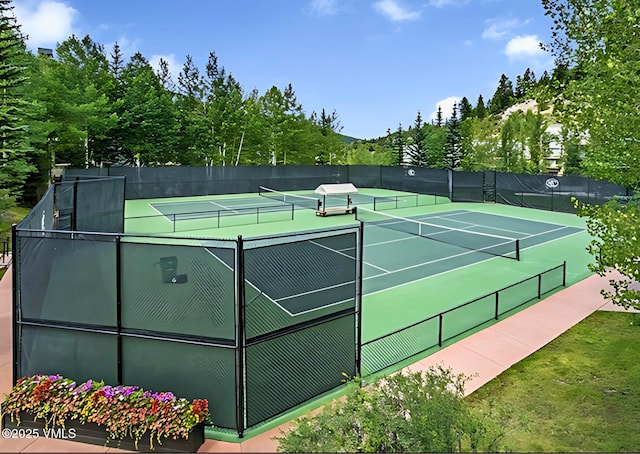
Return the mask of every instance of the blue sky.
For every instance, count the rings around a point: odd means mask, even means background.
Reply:
[[[139,0],[14,0],[15,14],[31,48],[53,47],[71,35],[89,35],[109,52],[117,41],[128,58],[138,50],[155,66],[161,57],[169,62],[176,77],[188,54],[202,70],[210,51],[215,52],[221,65],[236,78],[247,92],[255,88],[262,94],[274,85],[282,89],[290,82],[307,115],[324,109],[337,112],[344,134],[361,138],[385,136],[387,129],[396,130],[401,122],[404,128],[412,124],[419,110],[428,121],[440,105],[448,117],[453,101],[466,96],[474,106],[479,94],[489,101],[503,72],[513,81],[529,66],[537,76],[553,68],[552,58],[540,50],[538,43],[549,41],[551,22],[546,16],[539,0]]]

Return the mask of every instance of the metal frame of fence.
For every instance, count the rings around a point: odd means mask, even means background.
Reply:
[[[559,265],[547,270],[508,286],[484,295],[450,309],[384,335],[378,337],[369,341],[362,343],[361,348],[366,348],[366,347],[385,340],[436,320],[438,321],[438,331],[437,342],[429,345],[422,345],[420,350],[414,351],[410,354],[404,354],[391,362],[373,370],[368,370],[367,376],[393,366],[407,359],[425,352],[434,347],[442,347],[443,343],[454,338],[464,334],[486,323],[499,320],[501,316],[535,300],[540,300],[543,295],[552,291],[558,288],[566,286],[566,261]],[[494,298],[494,310],[491,318],[474,321],[475,324],[461,331],[449,336],[443,336],[443,324],[445,316],[449,314],[454,314],[462,309],[483,301],[489,298]],[[504,311],[500,311],[500,293],[517,287],[537,279],[537,293],[531,295],[528,299],[513,306]],[[562,269],[562,276],[559,283],[543,291],[542,282],[543,276],[557,271]]]
[[[247,385],[250,381],[247,372],[250,362],[247,358],[247,353],[251,348],[276,339],[283,339],[293,335],[302,335],[319,345],[331,345],[331,340],[323,338],[321,327],[339,319],[346,320],[339,326],[350,327],[353,345],[345,351],[355,351],[347,370],[350,374],[360,375],[360,360],[357,342],[361,337],[361,316],[362,278],[361,270],[362,226],[352,226],[244,239],[241,235],[232,240],[172,236],[170,240],[188,240],[190,244],[163,244],[168,238],[149,235],[113,233],[27,229],[12,225],[13,249],[16,255],[13,270],[13,299],[12,312],[13,334],[13,352],[12,379],[15,384],[27,366],[23,365],[23,353],[22,336],[37,336],[38,329],[69,333],[105,335],[116,342],[116,370],[112,372],[119,386],[123,384],[125,360],[123,343],[128,339],[169,342],[175,345],[189,345],[217,349],[235,350],[235,427],[219,426],[235,430],[241,439],[247,429],[256,425],[333,388],[324,386],[300,391],[306,398],[301,401],[294,401],[277,413],[269,412],[270,408],[256,410],[252,421],[248,421],[248,412],[253,408],[248,393]],[[233,275],[234,341],[221,337],[210,337],[179,331],[171,332],[155,331],[138,327],[123,325],[123,297],[124,277],[122,249],[124,245],[163,246],[195,249],[208,247],[232,250],[234,257]],[[287,247],[292,244],[353,234],[357,255],[352,266],[355,279],[353,286],[353,307],[319,316],[313,315],[272,332],[249,338],[246,331],[247,324],[246,295],[248,282],[245,278],[247,242],[258,242],[257,246],[250,246],[253,250],[268,247]],[[31,318],[23,313],[23,297],[21,293],[30,268],[22,269],[21,248],[27,247],[30,237],[39,242],[53,240],[72,241],[69,251],[82,250],[81,241],[107,243],[115,250],[115,269],[112,273],[116,280],[115,297],[115,324],[99,325],[53,318]],[[318,370],[317,375],[331,376],[323,380],[334,382],[332,387],[341,386],[343,367],[338,370]],[[160,244],[148,243],[153,239],[160,239]],[[192,244],[194,240],[202,240],[202,245]],[[26,330],[34,330],[29,334],[24,334]],[[284,279],[295,279],[294,275]],[[206,246],[207,242],[217,245]]]

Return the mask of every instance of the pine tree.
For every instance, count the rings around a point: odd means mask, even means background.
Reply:
[[[513,104],[515,98],[512,83],[506,75],[502,74],[497,88],[490,102],[489,112],[492,114],[497,114],[503,112]]]
[[[13,15],[13,7],[10,0],[0,0],[0,141],[0,212],[4,211],[14,203],[14,197],[21,197],[24,183],[30,173],[37,169],[30,163],[28,157],[31,150],[28,143],[27,128],[25,124],[28,116],[29,103],[23,98],[21,90],[27,81],[26,68],[26,49],[23,37]]]
[[[435,121],[435,125],[439,127],[442,127],[444,123],[443,117],[442,110],[441,106],[439,104],[438,108]]]
[[[411,137],[412,141],[408,146],[409,161],[412,166],[426,166],[426,135],[423,122],[420,111],[418,111],[417,116],[414,122],[414,126],[411,130]]]
[[[394,139],[394,145],[396,157],[396,164],[399,166],[405,165],[404,164],[405,141],[403,137],[403,132],[402,125],[400,122]]]
[[[447,122],[447,133],[445,141],[445,146],[446,168],[451,169],[455,169],[459,167],[462,159],[461,145],[462,137],[461,139],[460,124],[457,114],[457,104],[454,104],[453,108],[452,115]]]
[[[460,116],[460,122],[464,122],[467,118],[470,118],[474,116],[474,110],[467,97],[463,97],[460,102],[459,104]]]
[[[483,96],[480,94],[478,98],[474,112],[475,117],[482,119],[486,117],[487,113],[484,101]]]

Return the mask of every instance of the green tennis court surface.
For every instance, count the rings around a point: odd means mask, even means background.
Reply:
[[[446,198],[411,194],[388,190],[361,188],[352,202],[363,209],[409,218],[428,225],[426,238],[370,222],[365,223],[363,260],[363,342],[367,341],[529,277],[567,261],[567,280],[569,284],[588,276],[587,264],[591,258],[585,249],[589,239],[582,220],[574,215],[492,204],[450,203]],[[289,326],[311,317],[334,312],[353,304],[352,284],[356,250],[350,241],[303,241],[290,249],[283,249],[277,264],[267,260],[274,252],[259,248],[245,252],[251,257],[247,275],[247,312],[257,325],[249,331],[260,334],[276,326]],[[243,238],[345,226],[358,224],[353,215],[317,217],[314,210],[254,194],[127,201],[125,227],[128,233],[171,233],[173,228],[184,237]],[[482,243],[460,243],[466,232],[473,238],[499,237],[519,241],[520,261],[493,253]],[[508,297],[519,301],[530,289],[512,290]],[[315,257],[317,268],[310,270],[304,257]],[[313,198],[313,191],[298,191],[294,193]],[[256,210],[248,214],[242,210]],[[340,200],[328,203],[342,204]]]

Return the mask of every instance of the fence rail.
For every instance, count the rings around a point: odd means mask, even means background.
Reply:
[[[435,347],[441,347],[443,343],[493,320],[499,320],[500,316],[512,311],[534,300],[539,300],[545,294],[557,288],[566,286],[566,261],[562,264],[533,276],[440,313],[366,342],[362,343],[362,375],[369,375],[395,365],[413,356]]]

